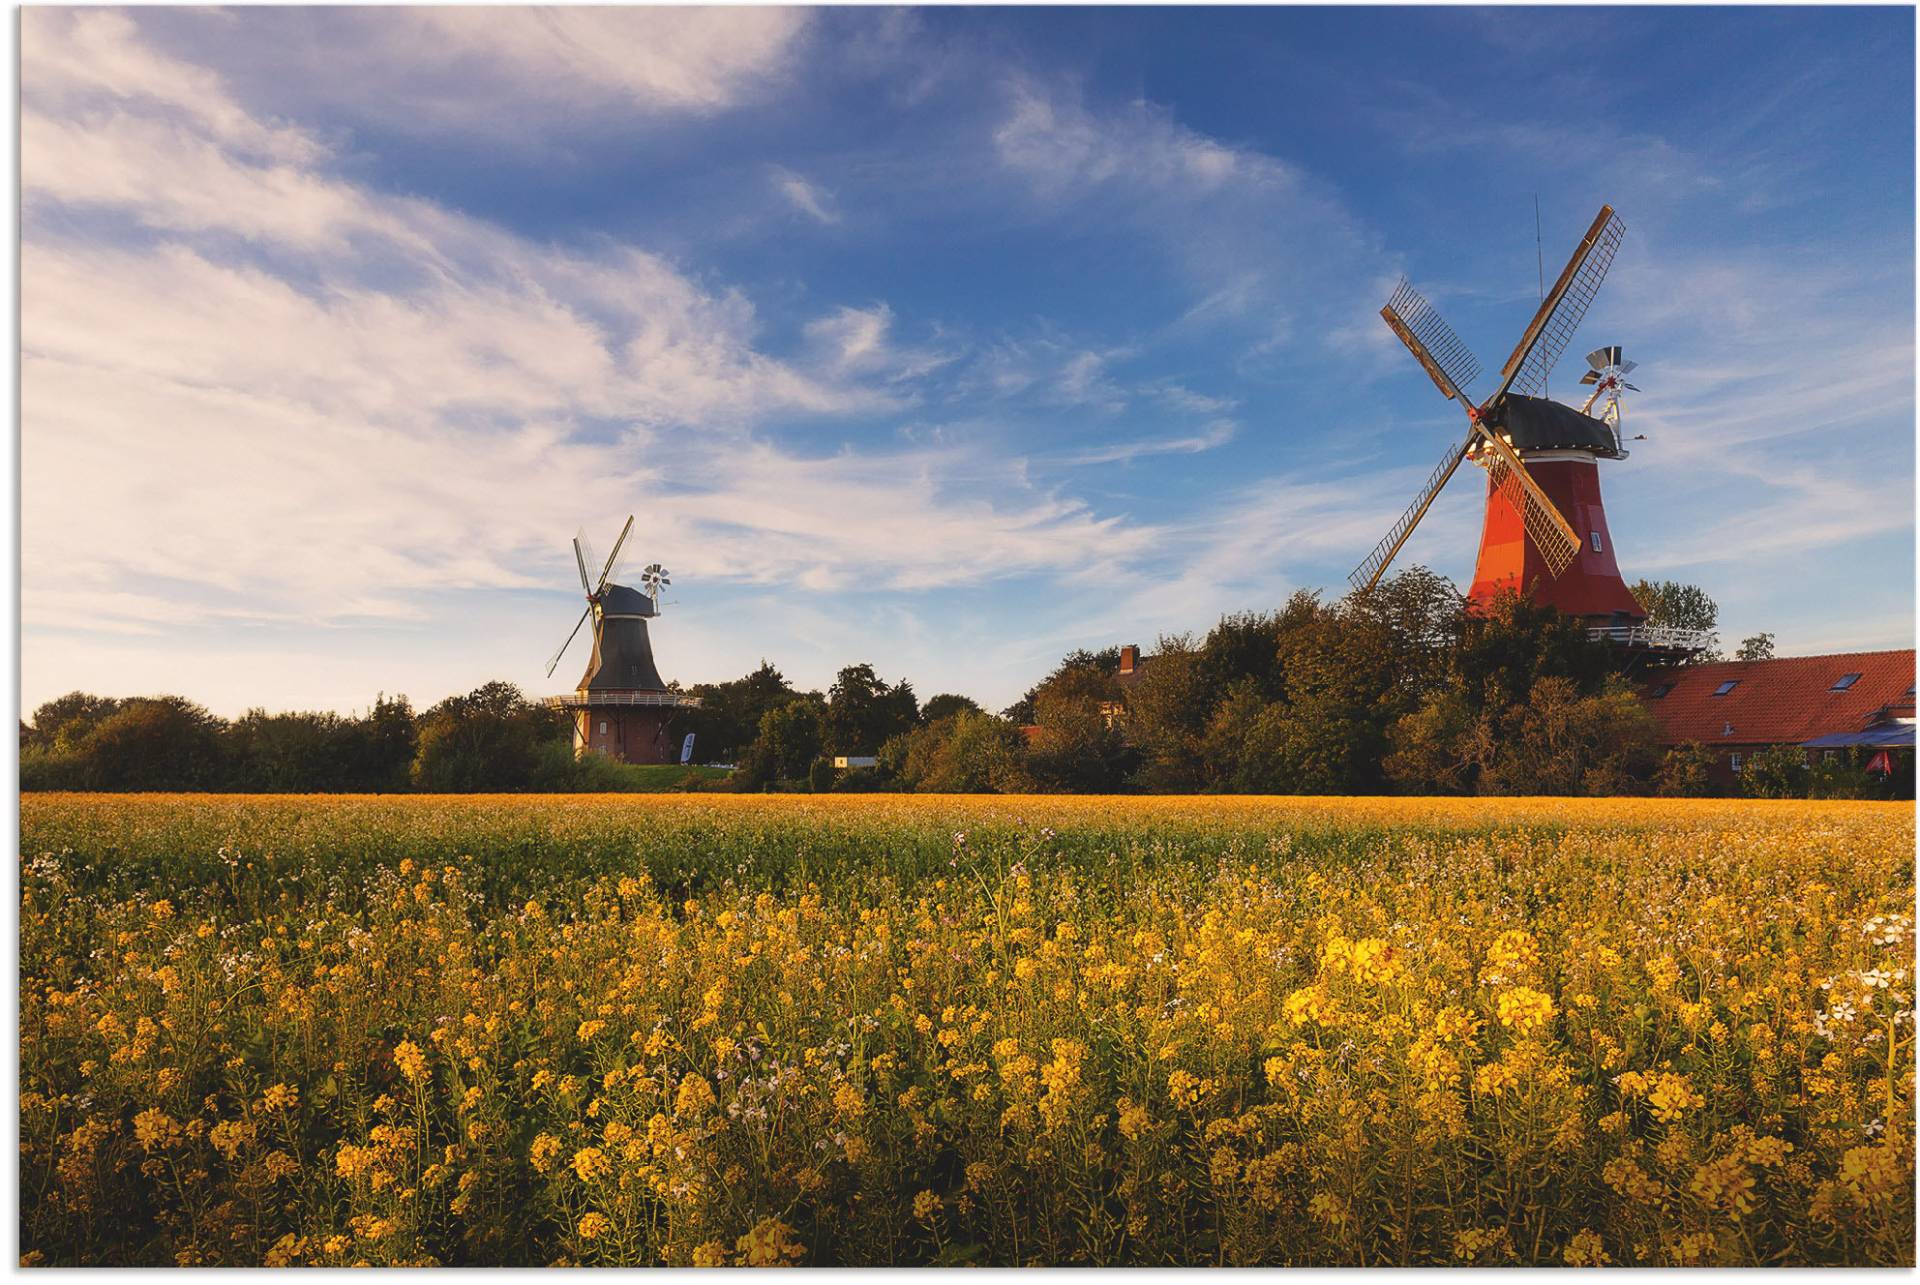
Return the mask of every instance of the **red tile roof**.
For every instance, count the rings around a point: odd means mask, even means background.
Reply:
[[[1911,649],[1747,661],[1716,662],[1650,672],[1640,688],[1660,727],[1660,741],[1670,744],[1694,739],[1707,744],[1797,744],[1825,734],[1862,729],[1884,710],[1911,718],[1914,703],[1915,651]],[[1853,672],[1861,676],[1845,690],[1833,690],[1834,682]],[[1723,697],[1712,694],[1728,680],[1737,684]],[[1652,697],[1662,685],[1671,688],[1663,697]]]

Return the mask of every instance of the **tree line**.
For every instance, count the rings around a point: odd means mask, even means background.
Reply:
[[[693,689],[705,697],[706,735],[737,753],[736,788],[950,792],[1113,792],[1613,794],[1703,795],[1712,791],[1713,752],[1698,744],[1662,749],[1653,717],[1635,691],[1629,653],[1589,638],[1583,623],[1514,594],[1474,611],[1447,579],[1415,567],[1336,602],[1303,590],[1275,611],[1229,614],[1204,636],[1164,636],[1136,673],[1122,680],[1119,647],[1072,653],[1011,706],[995,715],[963,696],[939,695],[917,711],[908,684],[887,685],[865,664],[844,669],[830,693],[797,693],[768,664],[740,680]],[[1793,746],[1754,755],[1740,783],[1745,794],[1867,797],[1890,788],[1863,771],[1859,756],[1808,766]],[[1714,631],[1718,607],[1698,586],[1642,581],[1633,587],[1653,624]],[[1771,657],[1772,635],[1758,634],[1738,645],[1740,660]],[[873,768],[833,770],[829,755],[873,755]],[[1722,659],[1716,639],[1689,663]]]
[[[229,721],[180,696],[119,699],[75,692],[40,705],[20,732],[20,776],[22,789],[197,790],[316,792],[474,791],[584,788],[594,767],[575,763],[565,717],[529,700],[511,683],[493,682],[417,713],[406,698],[381,695],[364,715],[253,710]]]
[[[1513,594],[1473,611],[1447,579],[1418,566],[1337,601],[1301,590],[1275,611],[1228,614],[1204,635],[1165,635],[1137,671],[1122,680],[1119,647],[1071,653],[1009,708],[991,713],[961,694],[939,694],[922,704],[907,680],[887,681],[868,663],[845,666],[826,692],[797,690],[770,662],[737,679],[687,688],[703,705],[677,715],[673,734],[695,733],[695,762],[732,767],[720,786],[688,776],[679,784],[741,790],[1040,792],[1703,794],[1711,788],[1712,753],[1696,745],[1663,750],[1619,650],[1589,639],[1582,623]],[[379,697],[365,714],[250,712],[228,721],[181,697],[117,699],[75,692],[40,706],[21,730],[22,789],[188,789],[266,791],[492,791],[632,789],[630,772],[597,755],[575,758],[568,718],[498,681],[416,713],[405,697]],[[1747,793],[1861,795],[1885,789],[1850,760],[1809,767],[1791,749],[1755,756],[1741,780]],[[1654,623],[1713,630],[1718,608],[1697,586],[1643,582],[1633,587]],[[1741,659],[1770,656],[1772,639],[1763,633],[1740,644]],[[874,760],[871,766],[835,768],[839,755]]]

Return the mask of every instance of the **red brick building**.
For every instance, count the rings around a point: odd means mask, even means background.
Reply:
[[[1746,661],[1716,662],[1651,671],[1640,688],[1659,726],[1661,743],[1670,746],[1696,741],[1715,752],[1715,784],[1732,790],[1746,758],[1775,744],[1801,747],[1811,763],[1863,750],[1870,769],[1891,769],[1898,754],[1911,761],[1915,739],[1915,651],[1911,649]]]

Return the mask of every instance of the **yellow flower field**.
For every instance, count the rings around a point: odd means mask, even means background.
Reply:
[[[20,1191],[22,1252],[28,1264],[911,1264],[1912,1264],[1914,1243],[1912,805],[1617,800],[791,797],[422,798],[26,795],[22,804]]]

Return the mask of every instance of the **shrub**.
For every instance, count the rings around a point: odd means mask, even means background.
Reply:
[[[1806,751],[1794,745],[1776,745],[1767,747],[1747,757],[1740,775],[1740,791],[1749,797],[1762,798],[1806,798],[1812,773],[1808,764]]]
[[[1712,773],[1717,759],[1716,753],[1709,747],[1695,741],[1671,747],[1663,757],[1655,785],[1656,793],[1668,797],[1703,797],[1714,793]]]

